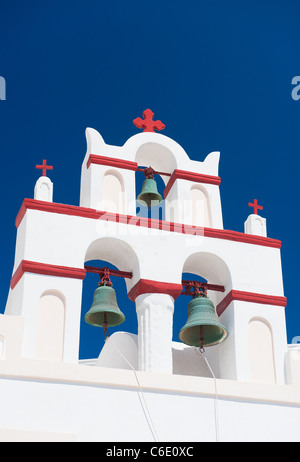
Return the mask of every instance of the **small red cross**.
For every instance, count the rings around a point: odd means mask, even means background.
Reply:
[[[49,166],[45,163],[48,161],[44,160],[43,159],[43,164],[41,165],[36,165],[36,169],[42,169],[42,174],[43,176],[47,176],[46,172],[48,170],[46,169],[53,170],[53,166]]]
[[[142,128],[144,132],[154,132],[154,130],[159,131],[165,128],[165,126],[160,120],[154,121],[153,120],[154,113],[149,109],[147,109],[143,112],[143,116],[144,120],[139,117],[133,120],[134,126],[135,124],[138,128]]]
[[[253,203],[250,203],[249,201],[248,206],[254,207],[252,208],[254,209],[253,212],[254,214],[258,214],[257,213],[258,208],[260,210],[264,209],[262,208],[264,207],[257,204],[257,199],[254,199]]]

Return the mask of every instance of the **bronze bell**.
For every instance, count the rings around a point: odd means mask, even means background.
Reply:
[[[99,283],[99,287],[95,291],[92,305],[90,309],[86,314],[84,319],[88,324],[99,327],[104,327],[105,331],[107,327],[111,327],[119,325],[125,321],[125,317],[119,308],[117,303],[116,294],[115,290],[112,288],[112,284],[107,285],[105,280],[103,284]]]
[[[147,205],[148,208],[150,208],[153,201],[155,206],[163,200],[161,195],[158,193],[156,180],[155,182],[154,177],[154,170],[150,167],[145,169],[144,173],[146,178],[143,183],[141,193],[138,195],[137,200],[138,203],[143,206]]]
[[[206,346],[211,346],[222,342],[227,337],[228,333],[226,329],[219,321],[214,306],[212,302],[205,293],[198,293],[188,305],[188,316],[187,321],[180,331],[179,336],[180,340],[184,343],[191,346],[200,347],[201,350]]]

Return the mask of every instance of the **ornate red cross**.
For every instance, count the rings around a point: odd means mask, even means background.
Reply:
[[[43,176],[47,176],[47,169],[49,170],[53,170],[53,166],[48,166],[46,160],[43,160],[43,164],[41,165],[36,165],[36,169],[42,169],[42,174]]]
[[[133,120],[134,125],[135,125],[139,128],[143,129],[143,132],[154,132],[154,130],[159,131],[165,128],[165,126],[160,120],[154,121],[153,120],[154,113],[149,109],[147,109],[143,112],[143,116],[144,120],[139,117]]]
[[[257,213],[258,208],[260,210],[264,209],[262,208],[264,207],[257,204],[257,199],[254,199],[253,203],[250,203],[249,201],[248,206],[254,207],[252,208],[254,209],[253,212],[254,214],[258,214]]]

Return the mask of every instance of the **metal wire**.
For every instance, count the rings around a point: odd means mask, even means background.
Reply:
[[[109,336],[105,340],[106,342],[108,338],[110,338],[110,342],[118,353],[134,372],[135,377],[140,393],[139,395],[138,393],[139,398],[147,423],[155,441],[155,442],[159,442],[160,441],[157,434],[147,403],[144,394],[143,390],[141,386],[137,375],[137,371],[135,369],[132,365],[122,353],[117,346]]]
[[[218,404],[217,383],[215,375],[206,357],[204,348],[197,350],[200,352],[201,356],[204,360],[214,380],[215,399],[214,400],[214,412],[215,424],[216,442],[219,442],[220,440],[219,419]]]

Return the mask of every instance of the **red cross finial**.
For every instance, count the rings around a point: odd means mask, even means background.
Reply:
[[[53,170],[53,166],[48,166],[46,163],[48,162],[45,160],[43,160],[43,164],[41,165],[36,165],[36,169],[42,169],[42,174],[43,176],[47,176],[47,169],[52,170]]]
[[[142,128],[144,132],[154,132],[154,130],[159,131],[165,128],[165,126],[160,120],[154,121],[153,120],[154,113],[149,109],[147,109],[143,112],[143,116],[144,120],[139,117],[133,120],[134,126],[135,124],[138,128]]]
[[[249,201],[248,206],[254,207],[252,208],[254,209],[253,212],[254,214],[258,214],[257,213],[258,208],[260,210],[264,209],[263,208],[263,207],[257,204],[257,199],[254,199],[253,203],[250,203]]]

